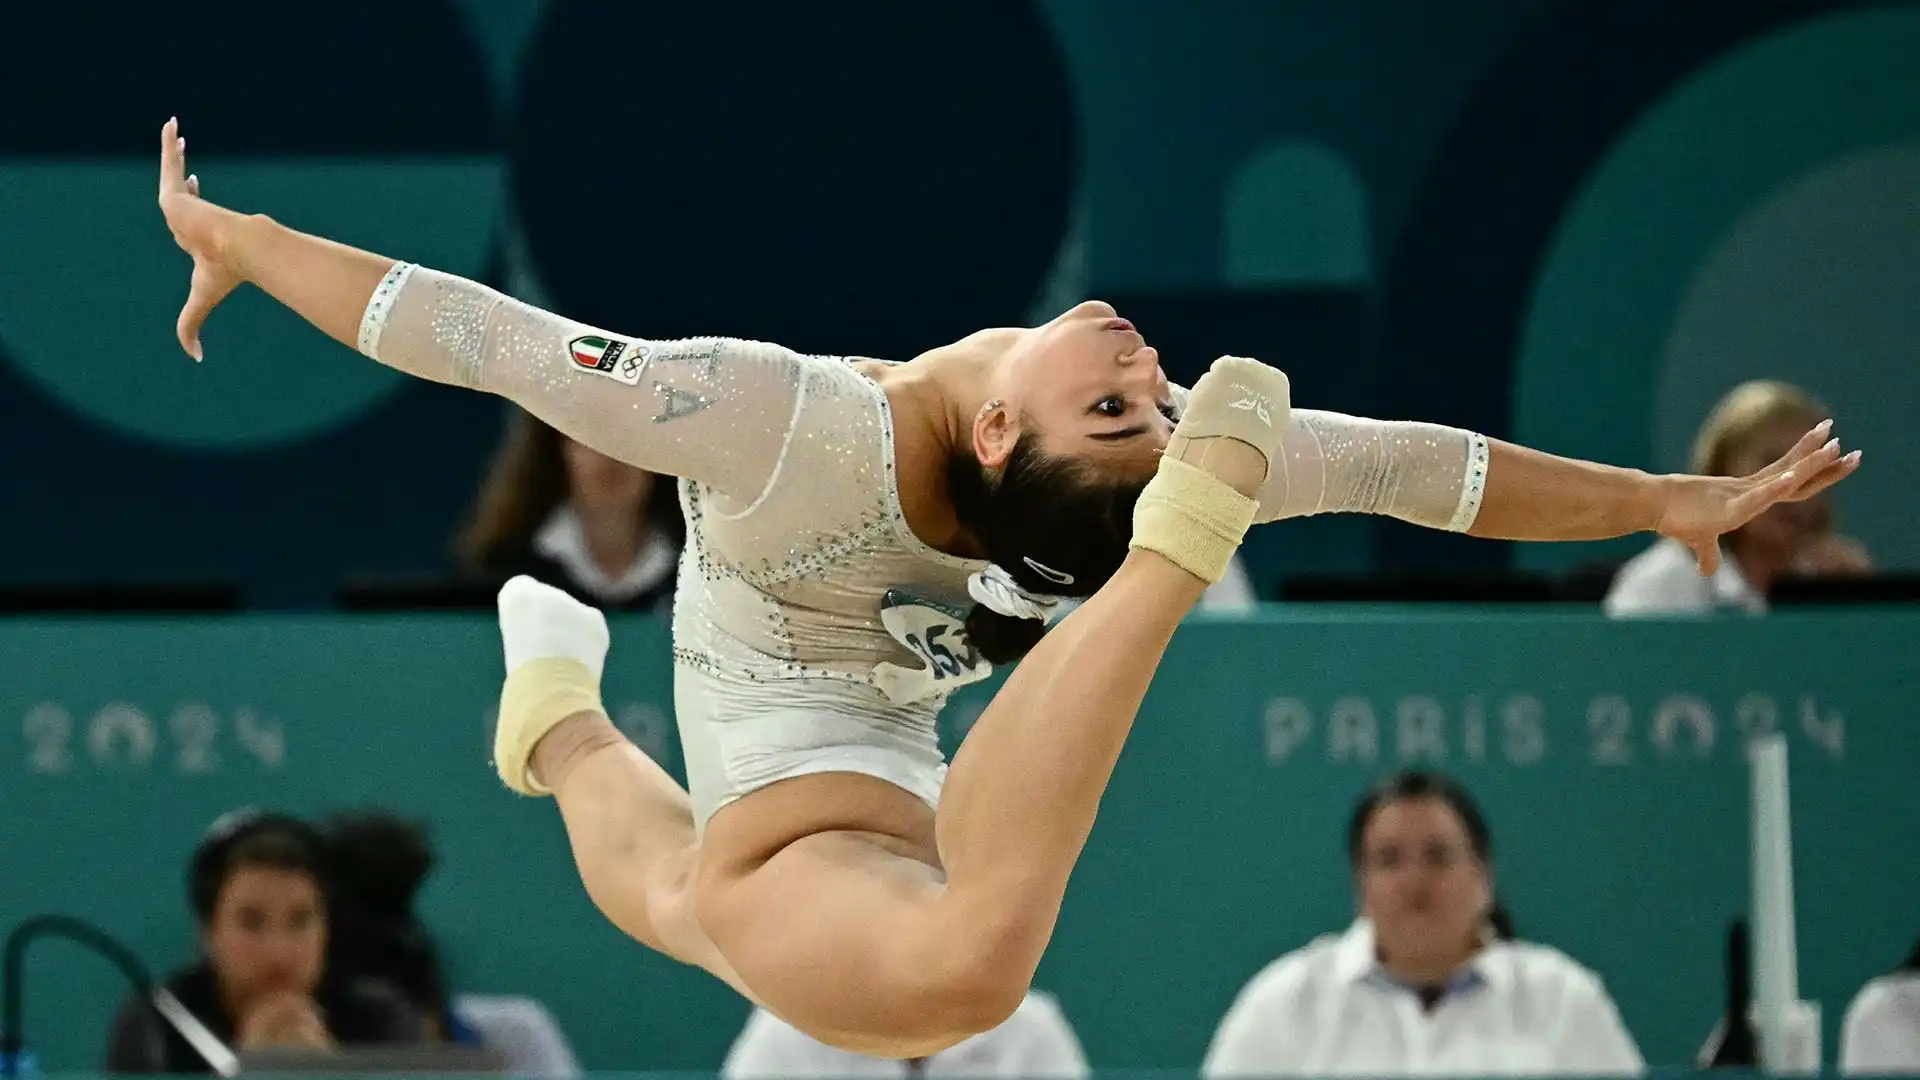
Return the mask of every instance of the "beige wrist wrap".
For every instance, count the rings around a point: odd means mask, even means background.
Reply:
[[[1268,476],[1290,416],[1290,385],[1284,373],[1252,360],[1222,356],[1194,386],[1166,454],[1136,504],[1131,547],[1156,552],[1210,585],[1224,577],[1260,502],[1208,468],[1209,458],[1228,439],[1245,445],[1262,456],[1261,476],[1232,477],[1237,484],[1257,488]],[[1245,454],[1242,461],[1223,463],[1223,467],[1246,470]],[[1197,464],[1187,459],[1187,450],[1197,451]]]

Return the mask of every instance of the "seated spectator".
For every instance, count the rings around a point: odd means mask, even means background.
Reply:
[[[324,841],[315,830],[293,817],[247,811],[221,818],[194,853],[189,870],[189,892],[204,958],[171,976],[164,985],[214,1034],[240,1051],[264,1048],[330,1049],[337,1046],[412,1042],[420,1029],[420,1018],[399,995],[380,984],[327,971],[328,899]],[[207,1073],[212,1068],[142,997],[134,996],[119,1011],[110,1034],[105,1070],[111,1073]]]
[[[479,1040],[452,1008],[443,967],[431,936],[413,910],[414,898],[434,864],[434,854],[421,827],[379,810],[332,815],[325,824],[333,874],[333,922],[328,963],[339,974],[380,980],[405,996],[422,1021],[421,1040],[476,1044]]]
[[[1723,608],[1757,614],[1767,611],[1769,588],[1780,578],[1872,573],[1872,562],[1862,544],[1837,532],[1829,494],[1823,493],[1803,502],[1778,504],[1723,539],[1721,565],[1711,577],[1700,576],[1696,555],[1677,540],[1661,539],[1620,568],[1602,605],[1609,616],[1700,614]],[[1716,405],[1697,435],[1689,470],[1698,475],[1742,476],[1757,472],[1782,456],[1815,425],[1830,417],[1828,409],[1797,387],[1764,379],[1739,385]]]
[[[1844,1074],[1874,1076],[1920,1075],[1920,941],[1899,971],[1869,981],[1851,1002],[1843,1020],[1838,1059],[1839,1070]]]
[[[462,993],[454,1000],[453,1010],[460,1019],[478,1033],[481,1045],[500,1059],[503,1070],[522,1080],[574,1080],[581,1075],[581,1068],[561,1027],[548,1009],[537,1000],[523,996]]]
[[[607,611],[647,611],[670,599],[685,531],[674,480],[614,460],[568,438],[526,412],[517,409],[455,548],[462,572],[491,586],[523,573],[568,592],[583,602]]]
[[[722,1066],[722,1080],[779,1080],[784,1077],[811,1080],[869,1080],[873,1078],[939,1077],[1000,1078],[1007,1080],[1084,1080],[1090,1073],[1082,1048],[1054,998],[1034,990],[1003,1024],[928,1058],[903,1061],[854,1053],[824,1045],[765,1011],[755,1009]]]
[[[421,1041],[484,1047],[499,1058],[507,1072],[531,1080],[571,1080],[580,1074],[578,1063],[556,1020],[540,1002],[523,996],[463,994],[453,998],[434,938],[414,910],[415,897],[434,865],[434,853],[423,827],[377,809],[331,816],[326,831],[336,883],[335,915],[330,964],[336,972],[380,980],[405,996],[422,1021]]]
[[[1359,917],[1344,933],[1325,936],[1267,966],[1242,990],[1216,1032],[1202,1069],[1205,1077],[1464,1075],[1636,1075],[1645,1066],[1599,977],[1555,949],[1511,940],[1494,925],[1501,920],[1492,882],[1490,829],[1463,789],[1435,773],[1412,772],[1393,777],[1366,795],[1352,816],[1347,839],[1349,863],[1358,895]]]

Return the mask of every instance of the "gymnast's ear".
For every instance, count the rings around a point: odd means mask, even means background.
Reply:
[[[982,468],[991,470],[1003,468],[1012,456],[1020,438],[1021,430],[1016,416],[1003,401],[996,399],[984,403],[974,418],[971,434],[973,454]]]

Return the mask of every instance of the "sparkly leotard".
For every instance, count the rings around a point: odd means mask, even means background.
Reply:
[[[675,705],[697,823],[751,791],[789,777],[836,770],[875,775],[935,806],[945,771],[934,720],[952,691],[991,673],[964,640],[969,578],[986,564],[940,553],[914,537],[903,516],[895,472],[892,419],[885,393],[844,358],[803,355],[775,345],[727,338],[658,341],[617,335],[531,307],[475,282],[402,262],[377,287],[362,320],[359,351],[385,364],[425,379],[483,390],[510,399],[569,437],[631,465],[677,478],[688,530],[673,610]],[[1261,521],[1340,510],[1387,514],[1437,528],[1465,529],[1477,511],[1485,474],[1486,440],[1456,429],[1297,410],[1263,497]]]

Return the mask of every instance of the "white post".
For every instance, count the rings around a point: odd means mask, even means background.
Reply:
[[[1812,1073],[1819,1069],[1820,1037],[1817,1005],[1799,1000],[1793,883],[1787,744],[1782,734],[1757,737],[1752,744],[1752,934],[1754,985],[1754,1025],[1759,1036],[1761,1065],[1769,1073]]]

